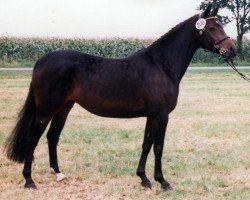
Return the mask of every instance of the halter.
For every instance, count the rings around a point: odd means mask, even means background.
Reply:
[[[203,33],[206,29],[205,30],[206,22],[207,20],[214,19],[218,19],[217,17],[213,16],[211,17],[209,17],[205,19],[200,17],[199,16],[199,20],[196,23],[196,27],[199,31],[199,34],[202,35]],[[232,69],[238,73],[241,77],[242,78],[247,81],[250,82],[250,78],[249,78],[242,73],[238,71],[233,62],[231,58],[227,59],[227,58],[225,59],[229,66],[233,68]],[[213,45],[213,48],[218,50],[221,55],[225,54],[226,53],[226,49],[223,49],[225,48],[219,46],[219,44],[220,44],[224,41],[230,38],[231,37],[227,36],[226,37],[217,42]],[[200,19],[200,23],[198,26],[197,24],[199,21]]]
[[[197,28],[199,30],[199,34],[202,35],[203,33],[204,32],[205,32],[206,21],[212,19],[218,19],[217,17],[213,16],[212,17],[204,18],[206,19],[199,17],[199,19],[196,23],[196,24],[200,21],[201,22],[201,26],[200,30],[198,25],[196,25],[196,29]],[[220,44],[224,41],[230,38],[231,37],[227,36],[226,37],[217,42],[213,45],[213,48],[218,50],[221,55],[225,54],[226,53],[226,49],[222,47],[219,46],[219,44]]]

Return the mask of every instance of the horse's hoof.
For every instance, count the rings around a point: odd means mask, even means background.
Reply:
[[[37,185],[36,187],[35,183],[26,183],[24,186],[24,188],[33,189],[37,189]]]
[[[58,183],[59,182],[65,179],[67,179],[67,178],[64,174],[60,173],[56,173],[53,168],[50,168],[52,174],[56,175],[56,179]]]
[[[142,180],[141,185],[146,188],[152,189],[152,186],[150,181],[143,181]]]
[[[57,181],[58,182],[59,182],[63,180],[68,178],[64,175],[65,174],[60,173],[56,173]]]
[[[163,190],[167,191],[168,190],[172,190],[173,189],[169,183],[167,182],[163,182],[165,183],[161,183],[161,186]]]

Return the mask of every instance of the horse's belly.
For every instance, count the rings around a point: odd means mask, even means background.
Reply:
[[[131,108],[114,106],[110,107],[104,105],[104,106],[97,105],[91,104],[93,105],[80,104],[81,106],[90,112],[96,115],[105,117],[118,118],[126,118],[141,117],[146,115],[146,113],[144,110],[140,109],[135,109]]]
[[[115,100],[106,99],[99,97],[97,97],[93,98],[87,97],[77,101],[75,101],[79,104],[84,108],[90,112],[97,115],[106,117],[123,118],[139,117],[144,116],[146,115],[146,111],[144,103],[142,100],[138,99]]]

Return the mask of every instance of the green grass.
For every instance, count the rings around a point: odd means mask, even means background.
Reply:
[[[27,67],[31,68],[34,67],[35,62],[27,60],[22,60],[6,61],[0,60],[0,67],[6,68],[17,67]]]
[[[171,114],[166,136],[164,152],[162,161],[164,174],[175,189],[165,193],[153,179],[154,157],[151,151],[146,167],[147,173],[153,184],[153,190],[145,190],[140,185],[140,180],[135,174],[141,151],[141,146],[145,122],[145,118],[127,119],[117,119],[103,118],[93,115],[76,105],[71,112],[61,136],[58,148],[59,162],[62,171],[69,178],[65,181],[56,184],[55,177],[49,173],[49,167],[46,134],[43,135],[35,153],[35,161],[33,165],[33,176],[40,189],[36,191],[23,189],[22,165],[14,163],[6,159],[5,155],[0,154],[0,199],[51,199],[147,199],[151,200],[160,199],[193,199],[234,200],[249,199],[250,193],[249,171],[250,167],[250,137],[249,133],[250,121],[250,84],[238,77],[234,72],[215,71],[211,72],[188,72],[181,84],[179,102],[177,108]],[[14,125],[17,114],[26,97],[31,77],[31,73],[6,73],[0,72],[0,151],[2,152],[5,139]],[[250,74],[250,70],[245,70],[246,75]]]

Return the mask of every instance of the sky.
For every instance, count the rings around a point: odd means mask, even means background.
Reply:
[[[197,8],[202,0],[7,0],[0,0],[0,36],[29,37],[51,37],[74,38],[111,38],[115,37],[128,38],[157,38],[169,31],[173,27],[179,23],[199,12]],[[234,23],[224,29],[231,37],[236,38],[236,30]]]

